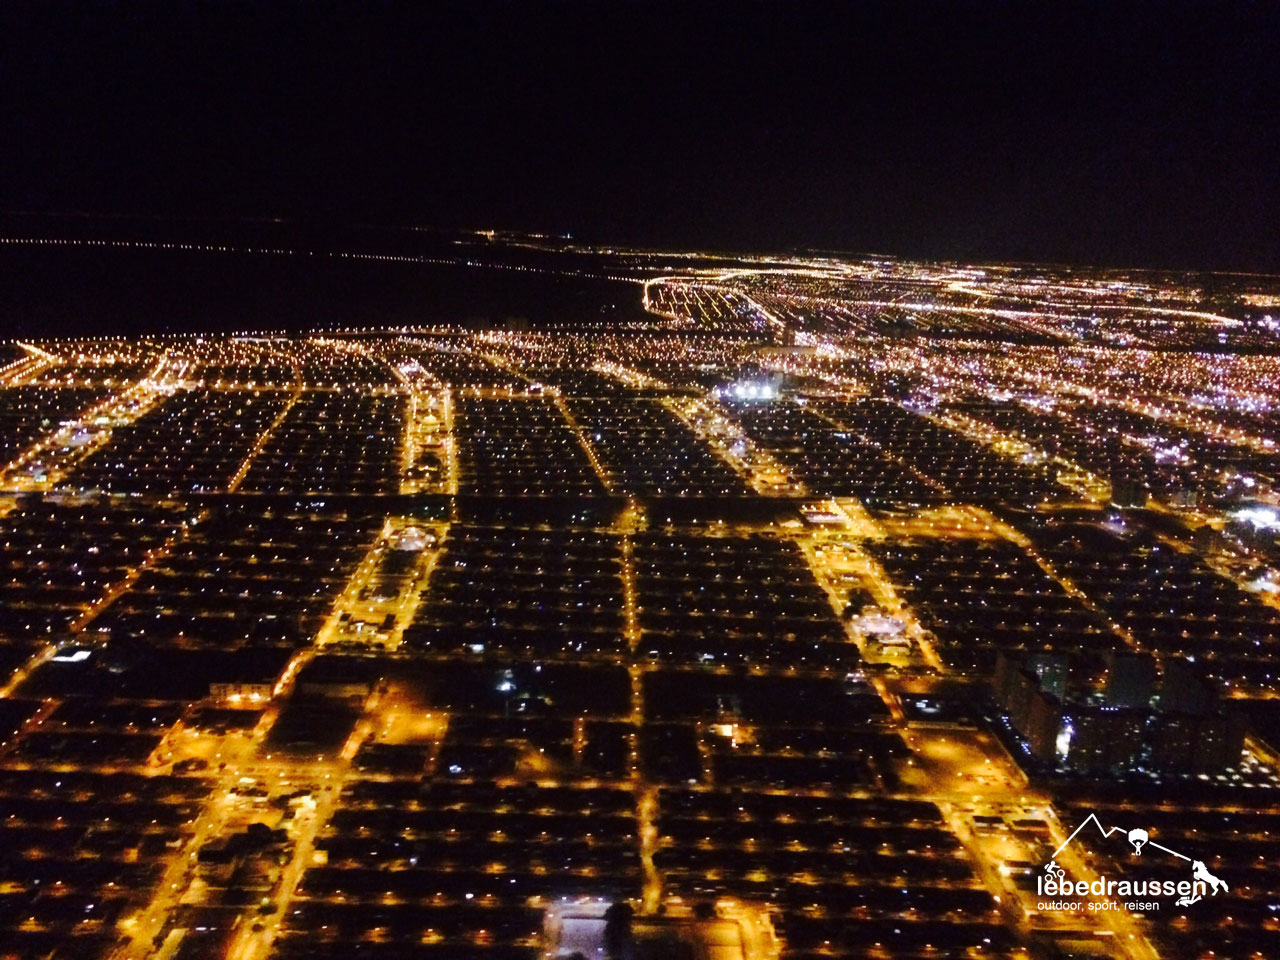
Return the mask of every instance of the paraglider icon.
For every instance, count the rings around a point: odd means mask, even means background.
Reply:
[[[1143,845],[1149,841],[1149,835],[1146,829],[1136,828],[1129,831],[1127,835],[1128,840],[1134,847],[1135,855],[1141,856]]]

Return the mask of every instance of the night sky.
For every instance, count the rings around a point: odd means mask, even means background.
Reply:
[[[848,4],[416,3],[5,3],[0,4],[0,210],[203,217],[280,217],[322,222],[491,226],[566,233],[591,241],[777,249],[816,247],[918,256],[1280,271],[1280,5],[1239,3],[1053,4],[909,2]]]

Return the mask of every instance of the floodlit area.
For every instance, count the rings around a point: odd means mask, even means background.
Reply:
[[[707,905],[696,911],[677,900],[663,905],[660,915],[633,917],[623,925],[609,913],[615,906],[599,898],[558,901],[548,907],[545,923],[547,946],[544,956],[548,958],[568,957],[578,953],[586,957],[607,956],[618,950],[616,942],[620,935],[625,941],[628,955],[645,960],[677,957],[692,960],[775,960],[779,948],[766,910],[758,905],[727,900]],[[614,932],[620,927],[626,927],[622,933]]]

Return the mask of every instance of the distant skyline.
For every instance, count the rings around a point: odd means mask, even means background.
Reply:
[[[1280,271],[1280,180],[1276,161],[1280,123],[1280,8],[1258,4],[704,3],[214,4],[188,1],[162,4],[7,3],[0,12],[8,49],[0,68],[0,108],[10,130],[0,150],[0,210],[209,217],[294,217],[311,221],[486,226],[573,234],[588,241],[731,249],[825,248],[973,261],[1020,260],[1134,267]]]

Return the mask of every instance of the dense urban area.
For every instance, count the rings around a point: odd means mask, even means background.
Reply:
[[[537,958],[1006,960],[1276,958],[1280,943],[1280,279],[908,261],[829,254],[738,256],[590,248],[563,239],[480,233],[446,265],[478,284],[535,276],[587,293],[551,320],[506,316],[480,326],[425,315],[414,325],[229,334],[27,339],[0,344],[0,954],[4,960],[533,960]],[[1195,881],[1190,897],[1045,896],[1045,873],[1070,880]],[[149,243],[189,256],[296,257],[311,252]],[[413,254],[325,253],[412,270]],[[0,245],[30,249],[73,241],[9,236]]]

